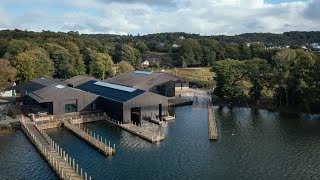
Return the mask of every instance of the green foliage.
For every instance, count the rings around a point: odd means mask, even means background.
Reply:
[[[245,68],[245,64],[243,61],[228,59],[227,60],[219,61],[215,63],[213,67],[213,71],[216,72],[217,78],[216,76],[217,87],[215,90],[215,94],[220,97],[237,98],[241,98],[245,96],[243,85],[241,81],[244,76]]]
[[[15,80],[16,73],[16,69],[15,68],[11,66],[9,61],[4,59],[0,59],[0,91],[4,90],[9,82],[11,82]]]
[[[195,79],[189,79],[189,83],[190,87],[196,86],[198,88],[208,88],[210,85],[211,84],[207,81]]]
[[[92,56],[92,60],[90,64],[90,74],[95,77],[103,80],[107,77],[112,77],[114,74],[114,72],[112,68],[113,63],[111,58],[108,54],[102,53],[93,53]]]
[[[134,69],[134,67],[129,63],[125,61],[121,61],[118,65],[118,72],[119,74],[131,71],[135,70]]]
[[[14,66],[17,70],[17,80],[21,83],[31,80],[35,78],[35,72],[36,66],[35,68],[34,61],[33,56],[32,56],[27,52],[23,52],[21,53],[20,53],[14,58],[13,63]]]

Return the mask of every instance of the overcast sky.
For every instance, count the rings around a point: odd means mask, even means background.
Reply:
[[[146,34],[164,32],[179,32],[196,33],[204,35],[213,35],[222,34],[231,35],[252,32],[266,32],[281,33],[287,31],[303,31],[320,30],[320,0],[221,0],[0,0],[0,29],[17,29],[37,31],[47,30],[56,31],[78,31],[81,33],[101,33],[124,34]]]

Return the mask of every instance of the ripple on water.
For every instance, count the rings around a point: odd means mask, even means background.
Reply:
[[[166,135],[165,141],[157,144],[152,144],[114,126],[104,123],[95,123],[85,124],[85,126],[116,145],[116,155],[112,157],[106,157],[101,154],[65,129],[58,129],[50,130],[49,134],[89,173],[94,179],[319,179],[320,175],[318,159],[320,158],[320,121],[319,116],[302,114],[296,115],[272,112],[265,110],[253,110],[246,108],[234,108],[233,109],[214,107],[219,133],[219,139],[216,143],[208,141],[207,116],[207,111],[201,108],[195,109],[190,106],[174,108],[177,119],[165,125],[163,131]],[[9,156],[0,151],[1,155],[7,156],[12,163],[4,164],[1,158],[0,167],[11,169],[18,169],[17,164],[21,162],[30,163],[31,169],[20,168],[21,173],[14,176],[13,170],[9,175],[3,176],[6,171],[0,168],[0,179],[10,179],[14,177],[18,179],[30,171],[36,172],[33,179],[56,179],[52,175],[52,171],[36,153],[28,141],[20,137],[23,146],[18,148],[19,143],[6,141],[0,137],[1,149],[7,144],[16,146],[14,155]],[[31,160],[26,159],[20,160],[23,156],[19,153],[30,154]],[[22,147],[24,150],[18,151]]]

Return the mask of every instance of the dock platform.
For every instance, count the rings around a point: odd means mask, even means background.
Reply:
[[[23,131],[28,137],[38,150],[42,156],[46,159],[48,163],[53,169],[59,177],[61,179],[87,180],[89,179],[91,180],[91,177],[88,177],[87,173],[83,173],[82,169],[79,170],[79,166],[75,162],[75,160],[70,157],[56,143],[47,135],[44,138],[43,130],[39,130],[35,123],[31,121],[31,119],[23,115],[22,111],[16,107],[12,109],[13,113],[17,116],[21,124],[21,127]]]
[[[144,139],[152,143],[154,143],[159,142],[164,140],[164,136],[165,135],[153,132],[152,132],[141,127],[133,124],[132,123],[124,124],[109,117],[106,117],[106,121],[123,129]]]
[[[115,144],[112,149],[112,147],[110,147],[110,141],[108,145],[107,146],[107,141],[100,136],[93,133],[87,129],[81,129],[81,127],[71,123],[70,121],[66,120],[64,121],[63,121],[65,127],[76,135],[90,144],[95,148],[105,155],[108,156],[114,155],[115,153]]]
[[[163,120],[166,121],[172,121],[176,119],[175,115],[173,116],[168,115],[168,116],[163,117]]]
[[[208,108],[208,125],[209,139],[212,140],[217,140],[218,138],[218,132],[215,120],[213,108],[212,103],[213,102],[209,101],[207,106]]]

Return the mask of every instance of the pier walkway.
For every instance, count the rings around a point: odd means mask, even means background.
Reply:
[[[64,126],[69,130],[79,137],[81,138],[90,144],[98,150],[105,155],[110,156],[114,154],[115,154],[115,145],[113,145],[113,149],[110,145],[110,140],[107,146],[106,138],[105,140],[104,138],[104,142],[102,137],[93,133],[87,129],[83,128],[82,130],[79,122],[78,126],[72,123],[68,120],[64,120]]]
[[[218,138],[218,132],[215,120],[213,108],[212,103],[213,102],[209,101],[207,106],[208,108],[208,125],[209,139],[212,140],[217,140]]]
[[[16,107],[12,108],[13,113],[17,116],[20,121],[22,129],[41,154],[47,161],[48,163],[53,169],[59,177],[61,179],[65,179],[80,180],[84,179],[87,180],[92,178],[88,177],[87,173],[83,173],[82,169],[79,170],[79,166],[75,162],[75,160],[70,157],[58,145],[47,135],[43,135],[45,134],[43,130],[37,128],[34,123],[28,117],[24,116],[21,110]]]
[[[164,140],[164,136],[162,133],[158,133],[150,131],[141,127],[131,123],[125,124],[122,123],[107,116],[106,117],[106,121],[123,129],[144,139],[152,143],[154,143],[159,142]]]

